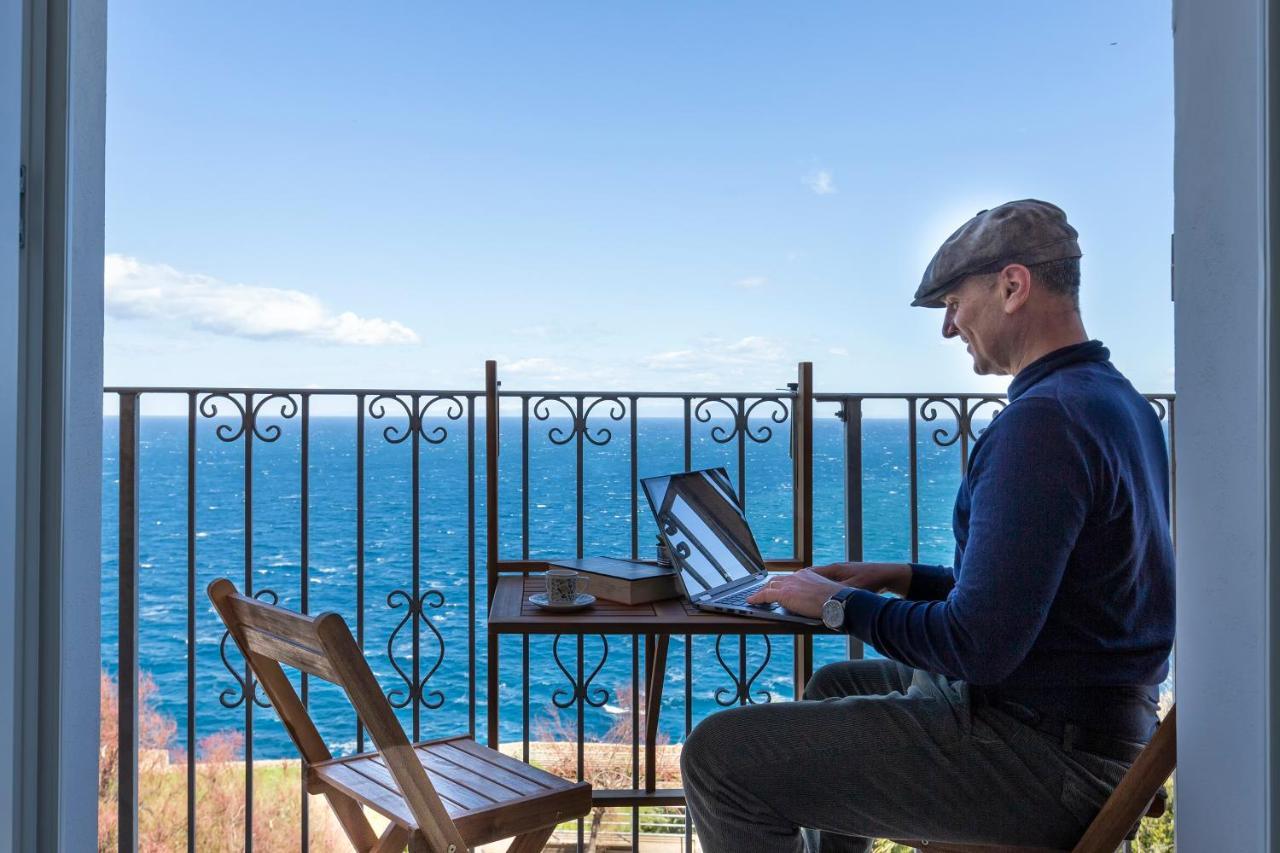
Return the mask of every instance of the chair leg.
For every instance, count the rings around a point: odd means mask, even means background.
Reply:
[[[506,853],[541,853],[557,825],[552,825],[523,834],[515,837]]]
[[[403,853],[409,838],[409,831],[391,822],[380,837],[375,847],[372,848],[372,853]]]
[[[407,838],[408,848],[409,853],[443,853],[443,851],[433,849],[424,835],[420,830],[415,830],[410,833]],[[455,853],[468,853],[468,849],[463,848]]]

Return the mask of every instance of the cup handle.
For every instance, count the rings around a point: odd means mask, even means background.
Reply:
[[[589,584],[590,578],[584,575],[579,575],[575,577],[575,597],[585,593]]]

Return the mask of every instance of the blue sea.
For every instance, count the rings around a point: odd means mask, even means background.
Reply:
[[[187,659],[195,653],[195,738],[246,728],[242,665],[233,643],[222,649],[223,628],[203,592],[211,580],[225,575],[245,587],[246,548],[244,440],[224,441],[215,431],[234,432],[229,421],[201,418],[197,426],[195,477],[196,630],[194,651],[187,647],[188,486],[186,418],[153,416],[141,419],[139,550],[140,669],[154,682],[153,705],[178,723],[175,747],[187,747]],[[469,617],[474,613],[475,729],[485,732],[484,419],[475,423],[474,543],[468,541],[468,437],[466,420],[427,420],[419,453],[419,579],[429,623],[420,627],[422,695],[416,736],[425,738],[468,731],[472,709]],[[412,625],[405,624],[407,593],[413,586],[412,442],[392,442],[383,421],[367,421],[364,439],[364,633],[367,658],[391,699],[403,702],[411,669]],[[337,610],[355,627],[357,602],[357,421],[350,417],[311,417],[309,425],[307,591],[310,611]],[[303,494],[299,417],[258,423],[260,433],[280,435],[275,441],[253,441],[251,579],[255,594],[269,589],[282,606],[299,607],[302,594]],[[739,465],[738,439],[722,443],[729,422],[695,422],[691,442],[693,467],[723,465],[743,488],[749,521],[767,558],[792,556],[792,482],[787,425],[775,426],[767,441],[744,440],[745,467]],[[577,706],[571,699],[578,664],[575,638],[561,640],[557,658],[550,636],[530,640],[528,694],[522,684],[522,640],[508,637],[501,646],[500,738],[518,742],[527,699],[530,738],[578,729]],[[864,558],[905,561],[912,548],[907,421],[869,419],[863,422]],[[576,447],[554,441],[571,431],[570,420],[532,420],[529,431],[527,556],[534,559],[572,557],[577,549]],[[631,438],[625,421],[583,443],[583,553],[628,556],[632,545]],[[660,731],[673,743],[681,740],[688,726],[736,699],[734,679],[741,676],[739,639],[698,637],[690,650],[679,637],[672,641]],[[950,514],[961,470],[960,444],[940,447],[922,423],[918,438],[918,527],[920,560],[951,562]],[[581,722],[586,739],[604,737],[631,709],[633,641],[630,635],[585,639],[582,666],[590,682]],[[815,559],[838,561],[845,555],[843,423],[822,417],[815,422]],[[102,561],[102,667],[114,675],[118,651],[118,422],[108,417],[104,426]],[[500,552],[505,559],[523,557],[521,420],[503,417],[500,469]],[[754,637],[744,641],[752,702],[793,696],[791,640]],[[684,424],[681,418],[639,418],[635,446],[640,477],[683,469]],[[336,688],[311,678],[307,700],[323,735],[337,753],[356,747],[357,730],[351,710]],[[255,707],[251,747],[257,758],[294,756],[295,751],[271,710]],[[652,556],[655,528],[641,495],[636,512],[640,556]],[[818,639],[817,664],[847,655],[843,638]],[[407,706],[398,713],[412,735],[413,717]],[[469,580],[474,577],[474,607],[468,608]]]

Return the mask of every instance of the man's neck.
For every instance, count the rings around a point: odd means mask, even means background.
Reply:
[[[1083,343],[1089,339],[1078,313],[1073,315],[1073,320],[1060,325],[1046,334],[1037,336],[1033,341],[1028,341],[1016,360],[1010,375],[1015,376],[1027,366],[1050,353],[1068,346]]]

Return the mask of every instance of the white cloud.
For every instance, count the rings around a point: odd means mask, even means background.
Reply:
[[[770,361],[777,361],[782,355],[783,349],[781,345],[770,339],[759,336],[749,336],[727,346],[726,350],[732,358],[750,362]]]
[[[833,174],[828,170],[817,170],[807,175],[802,179],[804,183],[814,194],[823,195],[835,194],[837,191],[834,181]]]
[[[368,346],[415,343],[420,340],[413,330],[396,321],[364,317],[349,311],[334,312],[315,297],[301,291],[226,282],[210,276],[183,272],[166,265],[145,263],[119,254],[108,254],[104,260],[105,305],[107,314],[119,318],[152,320],[168,323],[181,323],[194,329],[220,335],[254,339],[298,339],[325,343]]]
[[[734,282],[734,286],[744,289],[757,289],[763,287],[768,283],[768,279],[763,276],[750,276],[739,279]]]
[[[520,387],[540,387],[549,388],[570,387],[575,389],[597,387],[624,387],[630,378],[611,367],[592,360],[580,361],[577,354],[570,354],[565,357],[547,356],[532,356],[514,357],[500,353],[497,358],[499,377],[515,377]]]
[[[526,357],[501,365],[502,371],[506,373],[525,374],[560,374],[565,372],[565,368],[552,359],[543,357]]]
[[[849,352],[846,347],[828,347],[828,354],[838,357],[849,357]]]
[[[694,370],[709,374],[724,368],[743,368],[780,363],[785,355],[785,348],[774,340],[759,336],[747,336],[735,342],[727,342],[717,339],[710,339],[701,348],[674,350],[652,354],[642,359],[643,365],[649,369],[663,371],[687,371]]]

